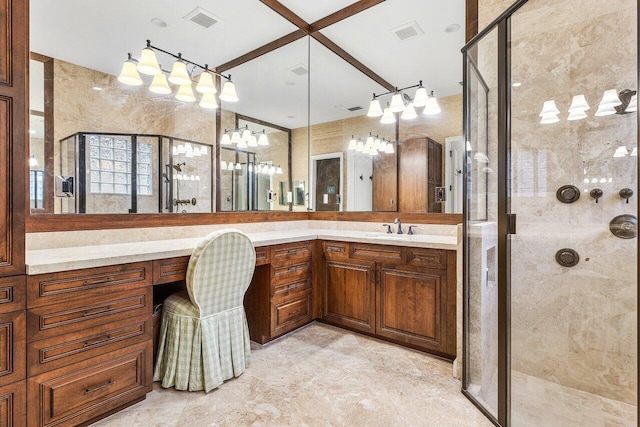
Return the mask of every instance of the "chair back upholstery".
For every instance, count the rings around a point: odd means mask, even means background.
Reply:
[[[199,309],[200,317],[204,317],[242,306],[244,295],[252,279],[255,267],[255,250],[251,241],[244,233],[234,229],[226,229],[211,233],[198,243],[193,251],[187,268],[186,285],[189,296],[194,305]]]

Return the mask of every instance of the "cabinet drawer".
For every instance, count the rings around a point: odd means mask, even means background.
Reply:
[[[122,320],[97,327],[38,341],[32,342],[27,345],[28,376],[36,375],[50,370],[69,365],[82,360],[138,343],[151,338],[151,323],[148,314],[131,319]]]
[[[311,262],[303,262],[301,263],[278,266],[273,266],[273,275],[271,279],[271,283],[272,289],[281,284],[297,281],[301,279],[310,277],[311,269]]]
[[[325,259],[347,259],[349,256],[349,243],[345,242],[326,242],[322,242],[323,252]]]
[[[308,290],[305,294],[301,295],[297,298],[290,300],[274,300],[272,304],[272,338],[290,331],[310,321],[311,319],[311,294]]]
[[[411,266],[443,269],[447,268],[447,251],[440,249],[416,248],[412,248],[408,250],[407,259],[407,263]]]
[[[28,418],[28,426],[77,425],[95,418],[129,402],[141,399],[151,387],[151,361],[152,345],[150,340],[142,344],[115,352],[105,354],[98,358],[90,359],[78,364],[29,378],[28,383],[28,396],[30,403]]]
[[[25,378],[26,374],[25,352],[26,346],[26,315],[24,310],[16,312],[0,314],[0,386],[14,382]]]
[[[174,282],[184,280],[186,277],[186,273],[190,256],[185,256],[183,257],[179,257],[157,260],[153,261],[153,283],[154,285]]]
[[[256,266],[264,265],[269,263],[270,259],[269,258],[269,247],[267,246],[265,247],[257,247],[255,248],[256,258]]]
[[[138,289],[126,292],[122,292],[105,297],[78,300],[30,309],[27,311],[28,335],[28,342],[75,332],[138,316],[151,315],[152,295],[151,285],[146,289]]]
[[[292,263],[296,263],[301,261],[310,260],[311,256],[311,249],[310,242],[299,242],[297,243],[273,246],[272,249],[272,257],[271,264],[275,266],[278,265],[287,265]]]
[[[0,278],[0,313],[6,313],[19,310],[24,310],[26,307],[26,276],[14,276],[12,277]]]
[[[117,291],[148,286],[152,284],[152,262],[143,262],[103,267],[37,275],[28,277],[28,307],[33,307],[81,298],[110,295]]]
[[[311,289],[311,281],[308,277],[292,282],[283,283],[272,287],[272,297],[277,298],[285,299],[289,297]]]
[[[0,426],[15,427],[21,427],[26,425],[26,410],[27,406],[26,395],[26,381],[22,381],[1,387],[0,388]]]
[[[381,245],[375,245],[357,244],[353,243],[349,245],[350,257],[354,259],[367,260],[382,263],[404,263],[406,258],[404,249],[400,247]]]

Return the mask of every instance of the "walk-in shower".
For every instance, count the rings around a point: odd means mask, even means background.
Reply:
[[[636,0],[596,1],[572,0],[522,0],[512,6],[464,48],[465,130],[467,145],[464,222],[465,245],[464,344],[463,392],[499,426],[637,426],[637,316],[638,112],[634,102],[638,80],[637,36],[638,8]]]

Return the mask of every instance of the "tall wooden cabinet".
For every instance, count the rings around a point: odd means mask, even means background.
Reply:
[[[443,203],[438,203],[435,198],[436,188],[443,185],[443,150],[441,144],[429,138],[414,138],[401,142],[398,147],[399,164],[398,169],[398,200],[400,212],[431,212],[439,213],[443,212]]]
[[[27,116],[26,112],[27,88],[26,75],[28,56],[28,2],[21,0],[0,0],[0,282],[0,359],[0,426],[24,426],[26,422],[26,355],[26,281],[25,270],[24,225],[26,210],[26,154]]]

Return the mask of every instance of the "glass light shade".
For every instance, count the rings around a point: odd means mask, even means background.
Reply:
[[[625,111],[628,112],[636,112],[637,110],[637,94],[632,96],[628,105]]]
[[[242,133],[241,139],[245,141],[248,141],[251,137],[251,132],[247,129],[245,129]]]
[[[371,136],[369,136],[366,140],[365,146],[368,147],[370,147],[374,145],[375,141],[373,137]]]
[[[483,153],[476,153],[474,156],[474,160],[480,163],[489,163],[489,160],[487,156]]]
[[[118,81],[124,84],[134,86],[139,86],[143,84],[143,82],[139,74],[135,63],[127,60],[123,64],[121,72],[118,77]]]
[[[554,113],[549,113],[543,116],[542,117],[540,123],[543,124],[551,124],[556,123],[560,121],[556,114]]]
[[[232,134],[231,138],[231,142],[235,144],[241,143],[242,139],[240,136],[239,132],[235,131]]]
[[[184,154],[186,150],[185,151],[185,147],[184,144],[179,144],[177,148],[178,155],[179,154]]]
[[[184,148],[186,152],[194,151],[193,150],[192,143],[188,142],[184,144]]]
[[[255,135],[253,135],[248,139],[247,144],[250,147],[257,147],[258,145],[257,139]]]
[[[388,154],[393,154],[395,151],[392,143],[387,143],[386,147],[385,148],[384,152]]]
[[[253,172],[253,164],[250,163],[248,166],[248,172]]]
[[[410,120],[414,119],[418,116],[414,107],[414,103],[410,102],[406,108],[404,110],[401,115],[401,119],[406,120]]]
[[[370,147],[369,152],[369,153],[371,156],[375,156],[378,155],[378,151],[376,147]]]
[[[559,114],[560,112],[557,107],[554,100],[549,100],[544,102],[543,107],[539,115],[541,117],[548,116],[546,115],[553,114]]]
[[[198,175],[196,175],[195,178],[196,181],[200,181],[200,176]]]
[[[201,147],[201,151],[200,151],[202,155],[206,155],[208,151],[207,147],[208,146],[204,145],[202,146]]]
[[[637,157],[637,147],[634,147],[630,155],[635,157],[636,155]]]
[[[39,164],[37,160],[34,156],[31,156],[29,159],[29,166],[32,167],[37,167]]]
[[[221,141],[220,140],[221,145],[232,145],[231,138],[230,138],[228,133],[224,133],[222,136]]]
[[[582,112],[586,111],[590,109],[590,107],[588,104],[584,95],[577,95],[572,98],[572,101],[568,111],[570,113],[578,112]]]
[[[266,134],[267,133],[261,133],[258,139],[258,145],[263,146],[268,146],[269,144],[268,138]]]
[[[423,115],[435,115],[440,113],[441,111],[436,97],[432,96],[428,98],[427,104],[423,112]]]
[[[205,93],[202,97],[200,102],[199,104],[202,108],[209,109],[216,109],[218,108],[218,104],[213,93]]]
[[[196,157],[195,156],[193,151],[189,151],[185,153],[185,157],[190,158]]]
[[[237,147],[240,148],[248,148],[247,141],[243,139],[239,139],[241,140],[237,143]]]
[[[173,65],[172,70],[168,79],[171,83],[182,86],[187,85],[191,85],[191,80],[186,68],[186,64],[180,60],[176,60]]]
[[[162,70],[160,68],[157,61],[155,53],[152,49],[148,48],[144,48],[141,53],[141,57],[137,65],[137,70],[141,73],[149,75],[157,75],[162,74]]]
[[[375,138],[374,141],[374,146],[377,147],[384,146],[384,144],[382,140],[378,138]]]
[[[395,116],[394,115],[391,111],[389,107],[388,107],[384,109],[384,112],[382,117],[380,121],[383,124],[391,124],[396,122]]]
[[[427,105],[429,97],[427,91],[424,87],[419,87],[416,91],[413,103],[414,108],[415,107],[423,107]]]
[[[470,141],[466,141],[466,151],[472,151],[472,147]]]
[[[154,93],[161,94],[170,94],[172,91],[167,82],[167,79],[165,75],[161,73],[154,76],[153,80],[150,86],[149,85],[149,90]]]
[[[241,170],[242,168],[240,163],[238,163],[240,162],[236,163],[235,168],[237,170]]]
[[[611,105],[600,105],[597,110],[594,116],[601,117],[607,116],[611,115],[616,114],[615,106]]]
[[[283,172],[282,168],[279,165],[276,169],[275,173],[278,174],[282,174]]]
[[[379,100],[375,99],[370,102],[370,105],[367,114],[368,117],[379,117],[383,115],[383,111],[380,104]]]
[[[605,91],[601,100],[599,104],[599,107],[608,106],[614,107],[622,104],[618,96],[617,90],[615,89],[611,89]]]
[[[201,155],[200,150],[200,148],[199,147],[195,147],[193,150],[193,154],[195,157],[199,157]]]
[[[182,180],[183,178],[181,174],[179,173],[175,175],[175,179],[178,180]]]
[[[363,152],[364,150],[364,143],[362,141],[358,141],[357,143],[356,150],[358,152]]]
[[[227,168],[227,162],[223,160],[222,160],[220,164],[220,168],[223,170]]]
[[[615,158],[624,157],[629,154],[628,150],[627,150],[626,146],[618,146],[613,156]]]
[[[349,142],[348,149],[349,150],[354,151],[352,150],[356,150],[357,145],[357,141],[355,139],[351,139]]]
[[[229,162],[227,167],[227,171],[228,169],[229,171],[234,170],[235,164],[234,166],[233,162]]]
[[[191,179],[190,180],[194,181],[196,180],[195,175],[191,174],[189,178]]]
[[[405,106],[402,97],[401,93],[397,93],[392,96],[392,97],[390,105],[391,112],[401,112],[404,110]]]
[[[215,94],[217,91],[215,87],[211,72],[205,71],[200,74],[197,86],[196,87],[196,91],[203,94]]]
[[[225,82],[223,87],[222,92],[219,97],[222,101],[229,102],[237,102],[239,99],[236,93],[234,82],[228,81],[226,82]]]
[[[175,96],[175,98],[181,101],[186,102],[194,102],[196,99],[194,94],[193,93],[192,88],[190,84],[186,84],[181,86]]]
[[[580,120],[588,117],[585,111],[575,111],[574,112],[570,112],[568,117],[567,118],[568,121]]]

